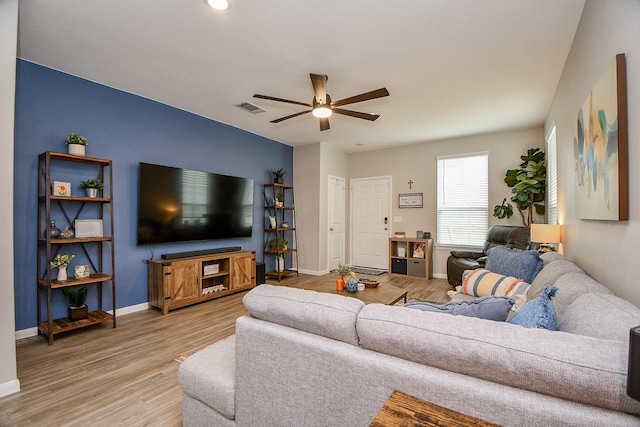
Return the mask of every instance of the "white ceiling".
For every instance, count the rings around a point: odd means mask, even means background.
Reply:
[[[543,124],[575,33],[585,0],[347,0],[233,0],[231,9],[222,13],[210,9],[203,0],[24,0],[20,2],[19,57],[102,84],[145,97],[293,146],[323,141],[348,153],[473,134],[532,127]],[[254,92],[309,103],[314,97],[308,73],[328,74],[327,91],[334,101],[386,86],[391,97],[349,105],[348,109],[382,115],[374,122],[333,114],[329,131],[320,132],[318,121],[310,113],[274,125],[268,121],[303,110],[305,107],[251,98]],[[233,106],[247,100],[268,111],[254,115]]]

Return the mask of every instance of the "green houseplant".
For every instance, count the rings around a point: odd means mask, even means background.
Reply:
[[[85,305],[87,294],[87,287],[83,287],[78,289],[68,288],[63,288],[62,290],[63,294],[66,298],[68,303],[68,315],[71,321],[85,319],[88,315],[88,308],[86,304]]]
[[[104,185],[100,179],[90,178],[80,183],[80,188],[86,191],[88,197],[92,197],[93,198],[97,197],[97,192],[103,189]]]
[[[287,248],[288,242],[286,239],[282,238],[276,238],[276,239],[269,240],[268,245],[272,251],[277,249],[280,252],[285,251]]]
[[[70,154],[85,156],[85,148],[88,144],[86,138],[76,133],[72,133],[66,137],[66,141],[68,148],[69,155]]]
[[[343,264],[339,264],[337,268],[333,272],[338,276],[336,280],[336,290],[340,291],[344,289],[347,278],[352,274],[351,268],[347,265]]]
[[[529,228],[533,222],[533,215],[534,209],[537,215],[544,215],[545,211],[545,207],[544,203],[546,191],[546,164],[545,153],[538,148],[530,148],[525,156],[520,156],[522,163],[520,163],[519,168],[507,170],[504,180],[508,187],[512,189],[513,196],[509,199],[516,204],[516,207],[521,216],[523,225]],[[494,207],[493,216],[501,219],[510,218],[513,214],[513,205],[507,202],[506,197],[501,204]]]
[[[284,184],[284,177],[287,173],[287,171],[282,168],[278,168],[280,169],[274,170],[272,172],[274,176],[274,183]]]

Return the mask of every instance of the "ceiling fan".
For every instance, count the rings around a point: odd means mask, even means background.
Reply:
[[[319,118],[321,131],[330,129],[329,121],[329,117],[334,113],[340,114],[371,121],[375,121],[380,115],[372,113],[365,113],[339,108],[337,108],[346,105],[366,101],[390,95],[386,88],[382,88],[336,101],[332,101],[330,96],[326,92],[327,75],[314,74],[310,74],[311,81],[314,91],[314,97],[311,104],[264,95],[254,94],[254,98],[257,98],[282,102],[305,106],[311,108],[309,109],[270,121],[276,123],[311,112],[314,116]]]

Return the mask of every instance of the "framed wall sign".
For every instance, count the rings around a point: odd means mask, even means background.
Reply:
[[[71,196],[71,184],[68,182],[57,181],[53,181],[52,186],[52,195],[55,196],[64,196],[68,197]]]
[[[423,208],[423,193],[404,193],[399,195],[399,208]]]

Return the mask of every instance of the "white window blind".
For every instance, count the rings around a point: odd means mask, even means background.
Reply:
[[[488,228],[488,153],[472,153],[454,156],[437,156],[437,243],[444,245],[475,246],[483,246]]]
[[[547,222],[550,224],[558,224],[558,213],[557,190],[558,186],[557,167],[556,128],[554,125],[547,139],[547,150],[546,154],[547,170],[547,205],[546,209],[547,213]]]

